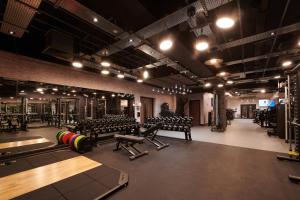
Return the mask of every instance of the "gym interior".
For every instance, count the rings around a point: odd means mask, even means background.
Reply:
[[[300,0],[116,0],[105,1],[89,0],[1,0],[0,6],[0,199],[73,199],[88,200],[92,199],[131,200],[149,199],[180,200],[218,199],[222,200],[243,199],[299,200],[300,194],[300,87]]]

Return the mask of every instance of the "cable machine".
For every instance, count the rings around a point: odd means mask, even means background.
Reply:
[[[285,93],[286,114],[286,135],[287,136],[286,140],[289,144],[289,150],[287,156],[282,156],[280,155],[276,157],[280,160],[284,160],[300,162],[300,158],[299,154],[300,150],[300,100],[299,102],[300,94],[300,63],[296,67],[286,73],[287,75],[287,86],[285,89],[286,95]],[[300,182],[300,176],[289,175],[289,179],[294,182]]]

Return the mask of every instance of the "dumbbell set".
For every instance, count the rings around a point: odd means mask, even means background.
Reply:
[[[161,130],[175,131],[184,132],[186,135],[186,140],[191,140],[190,131],[191,133],[192,121],[193,119],[190,117],[182,117],[175,116],[171,117],[150,117],[146,118],[144,125],[144,128],[149,128],[159,123],[162,123]]]
[[[91,146],[90,141],[88,137],[84,135],[78,134],[73,133],[73,132],[63,130],[58,132],[57,131],[56,138],[59,144],[66,144],[70,145],[71,149],[78,152],[83,153],[90,150]]]

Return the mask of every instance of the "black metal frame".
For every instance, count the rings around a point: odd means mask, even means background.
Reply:
[[[128,139],[130,138],[116,138],[117,142],[116,145],[116,149],[115,147],[114,151],[117,151],[121,149],[121,148],[125,150],[130,154],[129,159],[132,160],[133,160],[140,157],[148,154],[148,151],[142,151],[133,145],[140,143],[135,141]]]
[[[154,145],[155,145],[157,150],[160,150],[169,146],[168,142],[167,144],[163,142],[156,138],[157,134],[158,131],[161,126],[161,124],[157,124],[157,125],[152,127],[145,131],[141,133],[145,138],[147,141]]]

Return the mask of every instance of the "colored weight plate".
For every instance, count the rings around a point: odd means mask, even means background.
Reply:
[[[56,134],[56,138],[58,142],[59,140],[59,138],[60,134],[64,131],[62,130],[58,131]]]
[[[62,142],[62,138],[66,133],[66,131],[63,131],[59,136],[58,142],[59,141],[61,144]]]
[[[80,137],[80,134],[76,134],[74,135],[73,135],[69,141],[70,146],[73,150],[75,148],[74,144],[75,140],[79,135]]]
[[[80,152],[82,152],[83,148],[82,148],[84,143],[88,140],[88,137],[84,137],[80,139],[77,144],[78,150]]]
[[[74,146],[77,151],[78,149],[78,141],[82,138],[86,136],[81,135],[77,137],[74,142]]]
[[[69,140],[74,134],[75,133],[70,132],[70,133],[65,134],[62,139],[64,144],[68,144]]]

